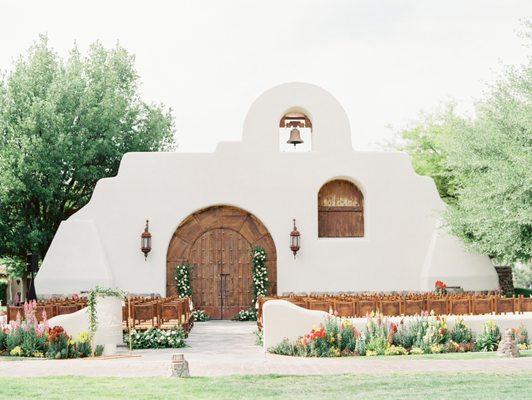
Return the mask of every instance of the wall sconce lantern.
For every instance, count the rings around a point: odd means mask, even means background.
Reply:
[[[141,235],[141,250],[144,254],[146,261],[148,253],[151,251],[151,240],[152,236],[150,232],[149,231],[149,220],[146,220],[146,225],[144,231]]]
[[[296,221],[294,218],[293,221],[294,226],[292,231],[290,234],[290,248],[294,255],[294,260],[296,257],[296,255],[300,248],[300,233],[297,229],[296,225]]]

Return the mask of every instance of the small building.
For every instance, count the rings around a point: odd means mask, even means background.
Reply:
[[[17,304],[26,301],[27,293],[29,286],[29,279],[19,278],[13,278],[9,276],[7,266],[0,264],[0,306],[4,306],[8,304]]]
[[[192,283],[195,304],[216,318],[230,318],[239,310],[249,307],[252,298],[250,246],[261,246],[266,250],[271,292],[279,294],[293,292],[432,291],[436,280],[468,290],[498,290],[497,273],[488,257],[470,253],[441,227],[440,218],[444,205],[431,178],[416,175],[407,153],[394,152],[356,151],[352,148],[350,122],[343,108],[333,96],[321,88],[306,83],[288,83],[268,90],[253,103],[244,121],[242,142],[221,142],[214,153],[128,153],[123,157],[117,176],[99,180],[89,203],[60,225],[36,279],[37,295],[67,294],[91,289],[96,285],[119,287],[132,293],[176,295],[174,272],[176,265],[186,262],[194,265]],[[151,250],[146,258],[140,250],[139,238],[147,219],[152,237]],[[294,220],[300,233],[300,250],[294,255],[289,246]]]

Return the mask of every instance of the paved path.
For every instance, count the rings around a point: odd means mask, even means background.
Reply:
[[[172,353],[183,352],[190,365],[190,371],[193,376],[213,376],[243,374],[338,374],[346,373],[373,374],[431,372],[528,372],[532,373],[532,356],[513,359],[504,358],[463,360],[425,359],[398,357],[375,358],[369,357],[330,358],[298,358],[264,354],[261,348],[255,345],[255,323],[247,323],[227,321],[211,321],[207,323],[197,323],[187,341],[188,347],[183,349],[141,350],[133,352],[141,357],[108,360],[88,359],[60,360],[42,360],[0,361],[0,376],[38,376],[61,375],[106,376],[164,376],[169,374],[169,367]]]

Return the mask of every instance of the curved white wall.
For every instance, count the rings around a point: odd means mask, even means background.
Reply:
[[[498,285],[496,273],[488,258],[466,253],[458,242],[434,239],[439,214],[444,206],[431,179],[415,174],[408,156],[402,153],[358,152],[352,149],[349,122],[343,108],[327,91],[309,84],[291,83],[276,87],[266,92],[253,103],[244,123],[243,142],[220,142],[215,153],[129,153],[124,156],[117,177],[99,180],[89,204],[62,224],[36,279],[38,294],[65,293],[91,288],[102,279],[102,271],[107,270],[112,285],[134,293],[165,293],[167,247],[178,223],[194,211],[211,205],[224,204],[237,206],[256,215],[269,230],[277,246],[278,292],[322,291],[417,290],[432,289],[432,279],[440,277],[467,289],[496,289]],[[318,238],[317,194],[323,183],[338,177],[350,179],[357,183],[364,194],[365,206],[365,238]],[[307,110],[313,122],[313,151],[308,153],[279,153],[278,123],[284,112],[294,107]],[[146,219],[150,220],[153,249],[146,262],[140,250],[140,236]],[[292,218],[296,218],[301,235],[301,249],[295,260],[289,249],[289,234],[292,228]],[[98,238],[84,242],[87,234],[81,227],[80,221],[92,221]],[[98,257],[91,256],[92,267],[87,264],[87,257],[97,252]],[[82,276],[73,290],[68,284]]]

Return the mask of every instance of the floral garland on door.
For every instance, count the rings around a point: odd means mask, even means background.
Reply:
[[[175,271],[175,276],[174,276],[176,283],[178,297],[182,298],[191,297],[192,295],[191,278],[192,266],[188,263],[177,264]]]
[[[252,274],[253,302],[249,309],[240,311],[233,319],[239,321],[256,321],[258,312],[258,306],[257,301],[259,297],[267,296],[270,283],[268,277],[268,272],[266,263],[267,257],[266,251],[261,247],[256,246],[252,248],[251,252],[252,258],[251,260],[253,265]]]
[[[253,268],[252,272],[253,286],[253,292],[254,294],[253,303],[255,303],[259,297],[267,296],[268,292],[269,283],[268,276],[268,272],[267,268],[266,263],[267,256],[265,250],[261,247],[254,247],[252,250],[252,260]]]
[[[191,282],[192,278],[192,265],[186,262],[177,265],[175,269],[174,278],[176,282],[177,293],[180,298],[192,297],[192,286]],[[203,310],[192,309],[192,314],[194,321],[199,322],[206,321],[210,319],[209,315]]]

